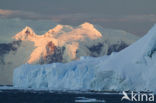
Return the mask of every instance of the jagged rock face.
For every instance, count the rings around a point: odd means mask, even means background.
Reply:
[[[88,51],[86,55],[83,56],[88,56],[97,57],[105,55],[109,55],[113,52],[118,52],[125,48],[129,46],[130,45],[122,41],[121,41],[115,44],[109,44],[108,46],[107,42],[100,42],[90,46],[86,46],[85,48],[87,52]],[[79,53],[83,50],[79,49],[78,49],[76,53],[78,58],[79,57],[80,57],[82,53]]]
[[[104,47],[104,44],[103,43],[99,43],[96,45],[92,45],[94,46],[88,47],[88,48],[90,52],[90,56],[96,57],[100,56],[100,54],[102,51],[102,47]],[[101,53],[104,55],[105,53],[106,52]]]
[[[118,44],[115,44],[111,45],[108,49],[107,55],[109,55],[113,52],[118,52],[125,48],[129,46],[129,45],[122,41]]]
[[[47,45],[46,47],[47,51],[47,56],[48,56],[54,53],[54,51],[56,48],[56,47],[52,42],[51,40]]]
[[[11,43],[1,43],[0,46],[0,55],[2,55],[6,53],[7,53],[12,50],[12,51],[16,51],[18,48],[18,46],[20,46],[21,41],[14,41]]]
[[[63,56],[65,48],[63,47],[55,47],[55,48],[52,54],[46,56],[45,59],[40,62],[40,64],[50,64],[56,62],[63,62]]]
[[[4,56],[7,54],[12,51],[16,52],[16,51],[20,45],[21,43],[21,41],[14,41],[11,43],[1,43],[0,46],[0,57],[1,55],[0,60],[0,64],[5,64],[4,60]]]
[[[55,46],[51,41],[46,45],[46,50],[47,54],[46,52],[47,55],[43,57],[40,61],[40,64],[48,64],[56,62],[63,62],[63,56],[65,48],[63,47],[59,47]]]

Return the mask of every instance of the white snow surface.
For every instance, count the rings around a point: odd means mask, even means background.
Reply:
[[[65,90],[63,89],[72,90],[127,90],[134,90],[139,91],[144,90],[148,90],[156,92],[156,75],[155,77],[156,71],[156,25],[154,25],[154,27],[143,37],[142,38],[125,49],[117,53],[113,53],[109,56],[105,56],[96,58],[88,57],[83,57],[76,61],[71,61],[73,62],[62,64],[64,63],[57,63],[41,65],[37,65],[25,64],[15,69],[14,74],[13,82],[15,87],[36,88],[46,88],[54,90]]]

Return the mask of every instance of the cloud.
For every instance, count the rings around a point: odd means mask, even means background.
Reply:
[[[156,22],[156,14],[139,14],[141,15],[137,14],[139,15],[128,15],[124,16],[119,19],[120,22],[141,22],[145,21],[150,22]]]
[[[14,18],[29,19],[43,19],[52,20],[52,21],[60,23],[66,20],[74,21],[74,20],[76,21],[86,18],[86,19],[89,18],[90,14],[77,13],[73,13],[63,14],[65,13],[57,14],[52,14],[54,13],[47,14],[34,12],[30,11],[14,10],[8,10],[0,9],[0,17],[7,18]]]
[[[41,15],[34,12],[25,11],[17,10],[8,10],[0,9],[0,16],[8,18],[6,17],[11,17],[9,18],[13,17],[12,18],[16,17],[23,18],[30,18],[28,19],[34,18],[41,17]]]
[[[96,17],[92,19],[92,21],[97,22],[103,22],[112,23],[115,22],[113,23],[118,22],[126,22],[124,23],[129,22],[156,22],[156,14],[132,14],[130,15],[122,15],[110,16]]]
[[[14,15],[12,14],[16,14],[20,11],[14,10],[8,10],[0,9],[0,15],[5,16]]]
[[[66,22],[74,23],[78,22],[91,21],[95,23],[100,23],[98,22],[105,23],[122,22],[156,22],[156,14],[137,14],[121,15],[109,15],[101,14],[81,13],[70,13],[66,14],[62,13],[58,14],[48,13],[50,14],[39,13],[31,11],[14,10],[8,10],[0,9],[0,17],[9,18],[14,18],[31,19],[46,19],[51,20],[58,23],[68,23]]]

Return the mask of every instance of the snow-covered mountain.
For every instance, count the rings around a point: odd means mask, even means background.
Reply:
[[[5,43],[1,43],[0,46],[0,67],[1,73],[0,71],[0,84],[12,84],[12,76],[14,68],[21,65],[26,63],[33,64],[47,64],[57,62],[71,62],[69,61],[80,59],[81,56],[86,56],[99,57],[105,55],[109,55],[113,52],[117,52],[123,49],[128,46],[139,38],[134,35],[121,30],[107,29],[102,28],[98,25],[94,25],[86,22],[78,26],[73,27],[68,25],[52,25],[53,28],[46,32],[44,28],[50,28],[46,26],[42,26],[46,24],[50,25],[46,22],[40,22],[36,24],[36,23],[32,22],[33,26],[32,24],[33,29],[27,26],[22,30],[17,29],[23,27],[21,21],[17,20],[10,21],[0,20],[1,24],[6,25],[4,28],[8,27],[7,26],[3,21],[7,22],[11,22],[10,24],[8,23],[8,25],[13,25],[13,29],[11,29],[16,35],[13,36],[13,37],[15,41],[13,42]],[[18,23],[18,26],[14,25],[14,23]],[[32,30],[36,27],[36,31]],[[32,23],[29,21],[26,24]],[[43,33],[42,36],[38,34]],[[11,31],[8,32],[11,33]],[[16,29],[15,31],[13,30]],[[16,32],[19,31],[21,32]],[[44,31],[45,33],[42,32]],[[3,75],[6,74],[8,75]]]
[[[150,90],[156,92],[156,85],[155,81],[156,65],[156,51],[156,24],[146,35],[128,47],[124,49],[117,53],[113,53],[109,56],[96,57],[81,57],[80,60],[72,61],[73,62],[62,64],[64,63],[57,63],[41,65],[37,65],[25,64],[15,69],[13,83],[14,81],[14,86],[19,87],[34,88],[57,89],[80,90],[86,90],[90,89],[95,90],[139,90],[137,91],[144,90]]]
[[[110,52],[116,51],[116,52],[126,47],[138,39],[138,37],[137,37],[132,34],[127,33],[123,31],[115,30],[103,29],[102,27],[85,22],[86,23],[84,23],[77,27],[73,27],[68,25],[58,25],[44,34],[42,35],[38,35],[29,27],[24,28],[21,32],[17,33],[13,38],[16,40],[32,42],[34,43],[35,48],[31,54],[29,59],[27,62],[30,64],[38,63],[41,64],[57,62],[68,62],[77,59],[81,56],[93,56],[95,57],[104,55],[108,54],[108,55],[112,53]]]

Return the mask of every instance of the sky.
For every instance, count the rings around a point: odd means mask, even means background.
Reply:
[[[81,24],[86,21],[94,24],[98,24],[104,27],[104,28],[121,29],[140,36],[145,34],[152,26],[152,25],[156,23],[156,0],[0,0],[0,18],[19,18],[23,19],[40,20],[51,20],[58,23],[63,24],[73,25],[77,25]]]

